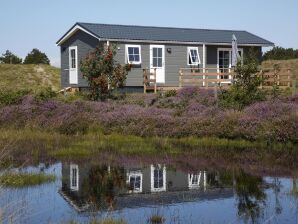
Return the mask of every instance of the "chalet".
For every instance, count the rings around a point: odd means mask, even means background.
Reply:
[[[62,87],[87,88],[89,83],[82,77],[80,69],[80,63],[86,56],[89,52],[99,45],[106,46],[112,44],[117,44],[117,51],[116,60],[122,64],[130,64],[133,66],[127,77],[126,84],[126,89],[142,89],[144,86],[144,77],[148,74],[154,74],[154,81],[159,88],[174,87],[181,86],[180,77],[183,72],[186,73],[190,70],[196,69],[202,76],[205,81],[201,82],[202,86],[208,85],[207,75],[215,75],[222,81],[229,82],[231,78],[228,74],[231,70],[232,35],[237,36],[239,55],[243,58],[248,52],[250,48],[253,48],[258,58],[261,59],[262,53],[262,47],[274,46],[273,43],[246,31],[179,28],[142,26],[116,25],[85,23],[76,23],[57,41],[57,45],[61,47],[61,81]]]

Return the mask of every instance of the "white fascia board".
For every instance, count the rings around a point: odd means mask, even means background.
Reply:
[[[218,43],[200,42],[190,42],[172,41],[163,41],[145,40],[141,40],[123,39],[110,39],[112,38],[107,39],[102,38],[99,40],[107,41],[116,42],[120,42],[139,43],[149,43],[168,44],[174,44],[193,45],[219,45],[230,46],[233,44],[231,43]],[[240,43],[237,45],[242,46],[253,46],[266,47],[273,46],[275,45],[267,44],[240,44]]]
[[[77,25],[71,29],[56,45],[59,46],[68,39],[79,30],[80,30],[86,33],[99,40],[100,40],[100,38],[88,31],[82,27],[78,25]]]

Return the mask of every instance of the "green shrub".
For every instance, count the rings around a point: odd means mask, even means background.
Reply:
[[[219,95],[219,105],[222,107],[227,108],[231,108],[239,110],[241,110],[246,106],[251,104],[255,102],[261,101],[265,99],[265,93],[257,88],[254,92],[250,92],[249,90],[235,86],[233,86],[228,90],[222,90],[220,94]]]
[[[57,93],[54,91],[53,91],[51,87],[45,87],[47,88],[38,89],[34,94],[34,98],[38,101],[45,101],[49,99],[53,98],[57,96]]]
[[[30,90],[19,90],[15,91],[7,90],[0,90],[0,106],[4,106],[9,105],[16,104],[20,103],[23,97],[31,92]]]
[[[177,95],[177,91],[175,90],[169,90],[165,92],[164,95],[166,97],[172,97]]]
[[[219,102],[220,106],[228,108],[233,108],[239,110],[243,109],[244,107],[249,105],[255,102],[260,101],[265,99],[265,92],[258,88],[262,84],[263,80],[260,76],[257,75],[258,71],[257,64],[254,62],[243,65],[239,62],[235,69],[235,82],[231,88],[227,90],[222,90],[219,96]]]

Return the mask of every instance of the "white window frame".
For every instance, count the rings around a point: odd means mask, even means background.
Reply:
[[[198,173],[200,174],[195,174],[191,173],[193,174],[188,174],[188,183],[189,189],[199,189],[200,187],[201,176],[201,172]],[[198,176],[197,179],[198,180],[197,183],[193,183],[193,180],[194,176]]]
[[[187,47],[187,65],[196,65],[194,66],[201,64],[200,56],[199,52],[199,48],[197,47]],[[193,50],[197,51],[198,60],[197,62],[193,62],[191,55],[191,50]],[[190,59],[192,63],[189,63],[189,61]]]
[[[125,45],[125,63],[138,65],[142,63],[141,52],[141,45]],[[128,48],[139,48],[139,61],[135,61],[131,62],[129,60],[129,53]]]
[[[217,73],[220,73],[219,62],[219,52],[222,51],[229,51],[229,72],[231,72],[232,64],[232,48],[218,48],[217,51]],[[241,53],[241,61],[243,64],[243,48],[238,48],[238,51],[242,52]]]
[[[77,164],[70,164],[70,189],[73,191],[78,191],[79,189],[79,168]],[[76,186],[74,186],[72,185],[73,181],[73,169],[76,169]]]
[[[142,193],[143,176],[143,175],[141,171],[131,171],[127,173],[127,183],[129,187],[130,185],[130,178],[133,177],[140,177],[140,187],[139,189],[135,189],[129,190],[129,193]]]
[[[159,163],[157,166],[151,165],[151,192],[159,192],[166,191],[166,168],[165,166],[161,166]],[[156,168],[164,170],[163,171],[163,186],[158,188],[155,188],[154,185],[154,171]]]

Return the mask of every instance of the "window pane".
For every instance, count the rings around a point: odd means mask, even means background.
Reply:
[[[198,55],[198,54],[197,50],[191,50],[191,53],[193,57],[197,57]]]
[[[134,48],[134,54],[139,54],[139,48]]]
[[[129,55],[129,60],[130,62],[134,62],[134,56],[133,55]]]
[[[157,57],[157,48],[153,48],[153,57]]]
[[[219,51],[219,58],[222,58],[223,56],[223,51]]]
[[[158,58],[158,67],[162,67],[162,58]]]
[[[158,67],[157,65],[158,61],[157,63],[157,58],[153,58],[153,67]]]
[[[132,47],[128,47],[128,54],[133,54],[133,50],[134,51]]]
[[[162,57],[162,48],[158,48],[158,57]]]
[[[224,58],[229,58],[229,51],[224,51],[224,56],[223,54]]]
[[[140,61],[140,59],[139,55],[135,55],[134,58],[135,61],[138,62]]]

